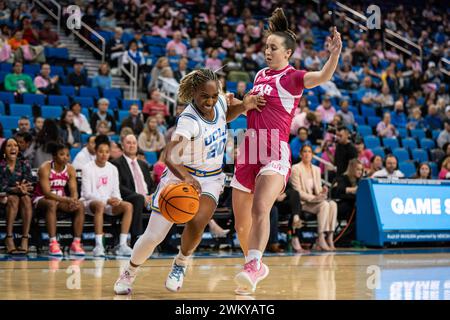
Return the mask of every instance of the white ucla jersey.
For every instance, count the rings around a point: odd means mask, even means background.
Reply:
[[[213,121],[209,121],[203,117],[201,115],[192,104],[189,104],[179,116],[173,138],[177,135],[183,136],[191,141],[184,150],[181,160],[184,165],[197,171],[194,175],[203,176],[208,176],[217,174],[221,172],[224,159],[224,153],[227,141],[227,124],[226,120],[227,104],[224,96],[220,94],[218,100],[214,107],[215,116]],[[193,174],[192,170],[188,170]]]

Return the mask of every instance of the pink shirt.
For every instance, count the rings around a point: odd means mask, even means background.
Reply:
[[[370,161],[373,156],[374,156],[373,152],[369,149],[365,149],[358,157],[358,161],[359,159],[363,165],[365,169],[370,169],[371,164]]]
[[[290,130],[291,135],[297,135],[297,132],[300,127],[302,127],[309,128],[310,124],[309,123],[306,119],[306,115],[308,115],[304,112],[297,115],[295,115],[292,121],[291,128],[291,132]]]
[[[329,109],[325,109],[321,104],[316,110],[317,111],[321,114],[322,122],[328,123],[332,122],[336,112],[335,108],[331,106]]]
[[[39,75],[34,80],[34,84],[36,88],[46,88],[49,84],[49,80],[46,79]]]
[[[182,42],[177,42],[174,40],[172,40],[167,43],[166,50],[173,49],[175,49],[176,53],[179,55],[185,56],[187,53],[187,49],[186,45]]]
[[[206,60],[205,67],[214,71],[221,68],[222,66],[222,61],[220,59],[216,58],[217,59],[209,58]]]

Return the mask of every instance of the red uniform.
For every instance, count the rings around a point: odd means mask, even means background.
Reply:
[[[49,179],[51,192],[57,195],[62,197],[66,196],[65,191],[65,187],[69,179],[69,174],[67,168],[67,166],[59,173],[54,170],[54,163],[52,160],[51,165],[51,169]],[[35,190],[33,199],[33,203],[36,205],[38,201],[44,197],[44,195],[40,184],[38,184]]]

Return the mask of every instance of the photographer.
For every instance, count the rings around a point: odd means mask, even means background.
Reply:
[[[350,139],[350,133],[348,127],[339,127],[336,134],[336,139],[337,143],[335,155],[335,165],[337,168],[337,173],[336,171],[337,176],[342,175],[346,170],[348,166],[350,160],[358,157],[357,151]]]

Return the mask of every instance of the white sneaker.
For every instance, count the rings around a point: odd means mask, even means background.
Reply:
[[[118,256],[125,256],[130,257],[132,254],[133,250],[129,246],[125,244],[126,245],[119,245],[115,251],[115,254]]]
[[[95,246],[93,250],[93,253],[94,257],[104,257],[105,255],[105,248],[102,246]]]
[[[114,292],[118,295],[126,295],[131,294],[132,290],[132,286],[134,281],[136,277],[136,274],[132,275],[128,270],[124,270],[119,277],[114,286]]]
[[[169,291],[176,292],[180,290],[183,284],[184,277],[186,273],[187,266],[183,266],[177,265],[174,260],[172,267],[172,269],[168,276],[166,280],[165,286]]]

